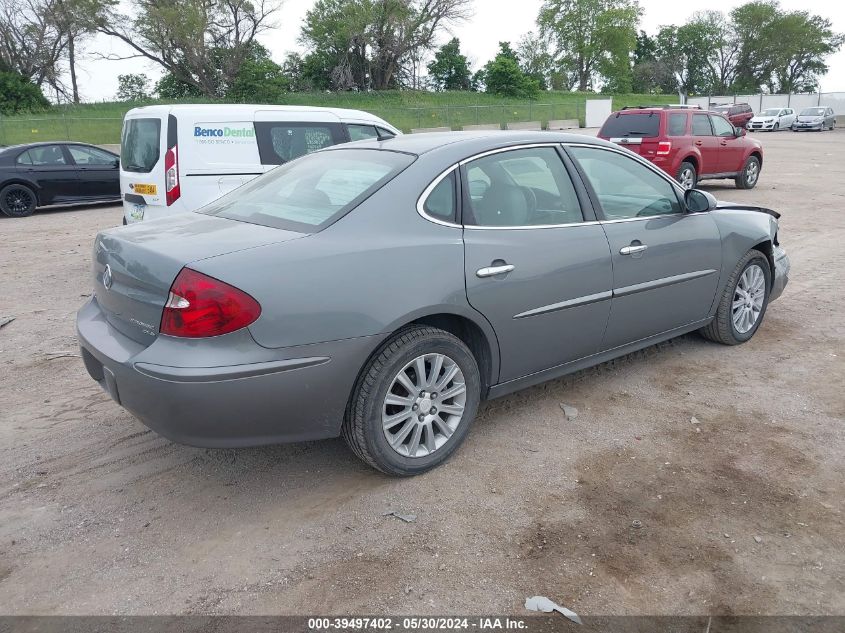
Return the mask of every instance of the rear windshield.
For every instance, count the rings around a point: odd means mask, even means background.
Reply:
[[[659,133],[660,118],[659,113],[635,113],[630,114],[624,114],[612,115],[606,121],[600,132],[599,136],[608,138],[631,137],[656,137]]]
[[[158,161],[160,144],[161,122],[159,118],[140,118],[138,119],[127,119],[124,124],[121,142],[121,166],[124,171],[143,173],[147,173],[151,171]]]
[[[274,169],[201,209],[200,213],[277,228],[306,233],[316,232],[327,226],[356,206],[415,160],[411,155],[383,150],[339,149],[311,154]]]

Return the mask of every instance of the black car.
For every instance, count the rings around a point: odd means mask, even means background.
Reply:
[[[11,217],[23,217],[31,215],[35,208],[50,205],[120,200],[119,171],[119,157],[113,153],[92,145],[68,142],[44,142],[0,148],[0,211]]]

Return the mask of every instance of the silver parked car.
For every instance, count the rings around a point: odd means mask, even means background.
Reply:
[[[834,130],[835,126],[835,115],[833,109],[829,107],[811,107],[801,111],[792,126],[792,131],[804,131],[811,130],[822,131],[826,129]]]
[[[605,141],[558,133],[492,132],[415,135],[334,147],[297,159],[256,179],[197,212],[105,231],[96,236],[93,257],[94,296],[78,311],[78,334],[87,371],[115,400],[161,434],[179,442],[210,447],[232,447],[343,436],[362,460],[394,476],[418,474],[448,459],[466,436],[481,400],[498,397],[697,329],[708,339],[731,345],[747,342],[759,328],[768,304],[783,292],[790,264],[778,241],[777,212],[720,203],[700,190],[683,191],[673,179],[639,156]]]

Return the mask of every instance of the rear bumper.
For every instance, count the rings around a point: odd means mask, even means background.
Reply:
[[[779,247],[774,247],[774,275],[771,292],[770,291],[769,302],[777,299],[783,292],[788,282],[790,269],[790,261],[785,251]]]
[[[203,447],[238,447],[338,437],[348,399],[358,371],[379,341],[377,337],[365,337],[309,346],[271,350],[258,346],[246,329],[203,342],[160,336],[147,348],[113,329],[108,323],[95,298],[84,305],[77,315],[77,329],[83,360],[88,372],[115,401],[156,432],[176,442]],[[190,359],[208,366],[173,366],[174,359],[184,363]]]

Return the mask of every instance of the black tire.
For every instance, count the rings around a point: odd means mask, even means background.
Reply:
[[[35,192],[28,187],[18,184],[12,184],[3,188],[0,192],[0,209],[6,215],[10,217],[26,217],[32,215],[37,205],[37,198]]]
[[[128,224],[125,215],[122,219],[122,225],[125,226]]]
[[[389,475],[408,476],[420,474],[433,468],[447,460],[464,440],[475,417],[480,399],[480,375],[476,359],[464,343],[450,333],[429,326],[409,326],[392,335],[376,352],[361,371],[353,390],[342,427],[342,435],[354,453],[367,464]],[[385,398],[396,377],[405,365],[421,355],[440,352],[455,362],[463,374],[466,393],[463,415],[451,435],[441,446],[426,456],[408,457],[394,450],[388,441],[382,423],[382,413]]]
[[[741,172],[735,179],[735,184],[738,189],[753,189],[759,180],[759,176],[761,171],[760,162],[758,158],[754,156],[750,156],[746,161]]]
[[[726,285],[718,306],[715,318],[710,324],[699,330],[703,337],[709,340],[727,345],[738,345],[751,339],[763,321],[767,307],[771,285],[771,278],[772,274],[769,262],[765,255],[759,251],[751,249],[739,262],[732,273]],[[737,287],[742,276],[746,269],[753,265],[759,266],[762,270],[765,278],[763,303],[760,313],[752,327],[746,332],[741,332],[736,329],[732,318],[733,304],[737,295]]]
[[[775,124],[772,131],[779,131],[779,123],[775,123]]]
[[[679,167],[675,177],[678,182],[682,184],[682,187],[693,189],[697,184],[698,180],[697,175],[697,171],[693,163],[684,160]],[[684,174],[686,170],[690,173],[692,180],[691,186],[687,187],[683,185]]]

